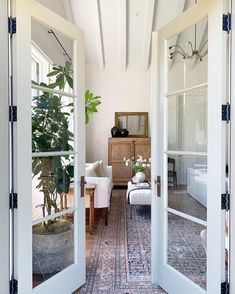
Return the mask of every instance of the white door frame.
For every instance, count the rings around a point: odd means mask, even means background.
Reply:
[[[235,47],[235,21],[234,23],[235,15],[235,0],[232,0],[232,48],[231,53],[232,51],[231,70],[231,161],[231,165],[230,190],[231,199],[230,200],[230,293],[235,293],[235,196],[234,198],[235,192],[235,55],[234,51]]]
[[[221,282],[224,282],[224,262],[223,258],[225,243],[221,237],[224,233],[224,211],[221,211],[221,194],[226,193],[225,182],[225,134],[226,124],[221,121],[221,105],[226,103],[226,85],[225,81],[226,47],[226,32],[222,32],[222,17],[223,13],[227,13],[223,0],[209,0],[205,1],[201,0],[196,6],[186,11],[183,15],[179,17],[153,35],[153,48],[152,95],[153,122],[152,133],[152,150],[158,150],[153,156],[152,177],[153,184],[157,179],[157,175],[161,175],[163,180],[163,168],[159,154],[163,154],[164,150],[164,142],[159,142],[159,138],[163,138],[163,122],[164,106],[164,98],[158,97],[165,97],[164,80],[166,80],[166,69],[165,43],[165,39],[169,38],[182,31],[208,15],[209,19],[208,30],[209,41],[208,42],[208,63],[209,65],[208,72],[208,101],[208,172],[207,199],[208,203],[207,216],[209,221],[207,228],[207,245],[208,249],[207,256],[208,260],[207,293],[220,294]],[[160,280],[165,280],[165,285],[170,286],[170,293],[178,290],[173,286],[176,282],[165,276],[161,276],[158,266],[159,262],[163,264],[162,256],[164,255],[164,248],[162,242],[158,236],[163,236],[163,226],[158,226],[159,223],[167,221],[165,217],[159,218],[164,208],[164,202],[162,198],[156,197],[157,193],[156,185],[153,185],[152,220],[152,278],[154,283]],[[189,282],[187,286],[182,293],[191,293],[191,287]],[[161,195],[164,195],[163,184],[161,182]],[[195,287],[195,291],[206,292]]]
[[[15,144],[14,154],[15,158],[15,188],[18,195],[18,209],[16,210],[15,235],[15,268],[19,294],[30,293],[42,293],[47,294],[52,292],[60,294],[72,292],[79,287],[85,282],[85,199],[80,197],[80,188],[79,181],[75,180],[74,187],[75,222],[79,219],[79,226],[75,227],[74,234],[74,247],[81,250],[75,249],[75,263],[38,286],[32,290],[32,179],[32,163],[31,128],[31,18],[38,20],[44,25],[53,29],[54,27],[70,39],[79,40],[74,42],[74,64],[79,64],[79,68],[73,68],[74,76],[79,78],[74,80],[74,93],[77,97],[75,101],[75,108],[79,104],[80,109],[84,109],[84,71],[85,67],[84,62],[85,58],[84,51],[84,37],[83,32],[67,21],[34,0],[14,0],[12,15],[17,21],[17,31],[13,38],[13,60],[14,68],[13,75],[14,105],[17,105],[18,111],[18,118],[14,128]],[[78,124],[78,119],[75,123],[75,149],[76,153],[75,157],[79,158],[79,163],[75,168],[75,179],[84,174],[85,168],[85,148],[77,148],[76,139],[79,133],[79,146],[85,146],[85,113],[83,111],[79,113],[79,121],[83,123]],[[69,285],[65,286],[69,279]],[[21,171],[24,166],[24,172]]]
[[[9,198],[9,124],[8,79],[8,20],[7,1],[1,0],[0,3],[0,37],[1,43],[0,66],[1,70],[0,87],[0,152],[1,156],[0,175],[1,198],[0,213],[0,260],[0,273],[1,271],[0,280],[0,288],[2,293],[9,293],[10,269],[9,265],[10,263],[10,226],[9,219],[10,221]]]

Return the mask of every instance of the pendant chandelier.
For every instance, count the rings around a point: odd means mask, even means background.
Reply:
[[[180,55],[184,58],[182,59],[191,59],[191,60],[195,58],[197,60],[202,61],[204,57],[208,54],[208,49],[205,49],[206,45],[208,42],[208,40],[205,41],[203,45],[199,48],[197,50],[197,44],[196,42],[197,38],[196,29],[197,31],[196,24],[195,23],[194,33],[195,31],[194,46],[193,45],[191,41],[188,42],[189,48],[189,52],[186,52],[181,46],[176,44],[169,47],[170,55],[170,59],[173,59],[175,55]]]
[[[208,50],[206,47],[207,42],[208,44],[208,40],[207,40],[202,44],[201,48],[197,48],[197,24],[195,24],[194,27],[194,43],[193,45],[191,41],[188,42],[189,47],[189,51],[188,52],[181,47],[180,45],[176,44],[169,47],[170,57],[171,61],[176,55],[180,55],[184,58],[182,59],[187,59],[191,60],[195,59],[201,61],[202,61],[204,57],[208,54]],[[195,2],[195,4],[197,4],[197,0]]]

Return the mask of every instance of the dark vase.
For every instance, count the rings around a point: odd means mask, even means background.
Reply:
[[[121,129],[120,132],[120,136],[123,137],[127,137],[129,133],[130,132],[126,129]]]
[[[119,128],[114,126],[111,130],[111,133],[112,137],[119,137],[120,136],[120,132]]]

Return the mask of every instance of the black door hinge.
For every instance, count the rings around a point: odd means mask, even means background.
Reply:
[[[226,210],[226,211],[230,210],[230,194],[228,193],[224,194],[222,194],[221,197],[221,208],[222,210]]]
[[[231,108],[229,103],[228,103],[224,105],[222,105],[222,121],[226,121],[227,123],[231,120],[230,119]]]
[[[226,282],[221,283],[221,294],[229,294],[230,290],[229,292],[229,284],[226,280]]]
[[[8,19],[8,31],[11,36],[16,33],[16,18],[10,17]]]
[[[223,31],[226,31],[228,34],[231,30],[231,14],[229,13],[227,14],[223,14]]]
[[[16,122],[17,120],[17,106],[9,106],[9,121],[12,122]]]
[[[17,209],[18,207],[18,194],[16,193],[10,193],[9,198],[9,205],[10,209]]]
[[[16,279],[12,279],[10,282],[10,294],[17,294],[18,292],[18,281]]]

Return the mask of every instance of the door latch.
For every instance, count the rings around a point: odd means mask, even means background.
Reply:
[[[85,183],[86,185],[85,177],[83,176],[81,176],[80,181],[81,193],[81,197],[84,197],[85,193]]]
[[[161,177],[159,176],[157,176],[157,180],[155,180],[155,184],[157,185],[157,196],[160,197],[161,197]]]

